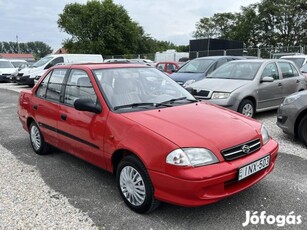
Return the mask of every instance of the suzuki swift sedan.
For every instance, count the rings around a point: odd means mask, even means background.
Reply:
[[[147,213],[155,209],[161,201],[188,207],[206,205],[242,191],[257,183],[273,170],[278,151],[278,145],[269,135],[265,127],[257,121],[232,111],[198,101],[183,88],[156,68],[137,64],[81,64],[83,65],[57,66],[50,68],[31,90],[25,90],[20,93],[18,114],[23,127],[29,134],[32,147],[37,154],[46,154],[51,146],[70,153],[110,172],[115,174],[120,195],[129,208],[139,213]]]

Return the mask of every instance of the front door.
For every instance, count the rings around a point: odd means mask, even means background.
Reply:
[[[61,145],[71,153],[92,163],[101,167],[105,168],[105,163],[103,159],[103,135],[105,127],[104,110],[99,115],[92,112],[82,111],[76,110],[73,105],[74,101],[78,98],[87,98],[91,99],[93,103],[99,103],[98,98],[89,76],[84,70],[72,69],[69,75],[65,88],[62,104],[60,105],[59,118],[58,125],[59,123],[59,135],[61,138]]]

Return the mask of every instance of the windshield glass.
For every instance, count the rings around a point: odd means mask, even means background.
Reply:
[[[182,73],[187,73],[185,72],[192,73],[204,73],[211,65],[211,64],[215,62],[215,60],[211,59],[194,59],[189,62],[181,67],[177,72]]]
[[[45,57],[41,59],[32,65],[32,67],[39,67],[44,65],[50,61],[50,60],[54,58],[52,57],[47,57],[49,56]]]
[[[295,63],[298,68],[301,68],[303,64],[305,59],[303,58],[282,58],[288,60],[289,60]]]
[[[208,78],[217,78],[226,79],[245,80],[253,80],[256,74],[262,63],[258,62],[228,62],[217,69],[208,76]]]
[[[0,61],[0,68],[14,68],[14,67],[11,63],[10,61]]]
[[[11,61],[11,63],[12,63],[14,67],[18,68],[23,65],[27,65],[26,64],[25,62],[17,61]]]
[[[168,107],[177,105],[181,105],[185,103],[190,103],[195,101],[195,98],[183,88],[170,78],[155,68],[123,68],[103,69],[95,70],[93,71],[109,104],[113,110],[147,109],[161,107]]]

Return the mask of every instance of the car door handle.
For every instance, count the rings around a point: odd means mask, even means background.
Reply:
[[[278,86],[282,86],[282,83],[278,83]]]
[[[65,121],[66,121],[67,117],[67,115],[65,114],[61,114],[61,119]]]
[[[33,109],[36,110],[37,110],[38,106],[37,105],[33,105]]]
[[[297,80],[296,83],[300,83],[300,80]]]

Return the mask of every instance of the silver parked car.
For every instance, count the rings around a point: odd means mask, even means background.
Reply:
[[[250,59],[248,60],[240,60],[228,62],[213,72],[206,78],[190,85],[187,89],[189,91],[198,99],[207,100],[212,103],[237,111],[247,116],[252,117],[254,116],[255,112],[259,112],[272,109],[277,109],[287,95],[306,89],[306,83],[304,78],[293,62],[287,60],[277,59]]]
[[[279,107],[277,115],[277,124],[284,132],[293,136],[303,142],[307,146],[307,90],[292,94],[284,99],[283,103]]]

